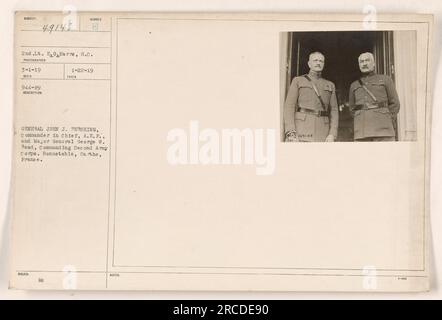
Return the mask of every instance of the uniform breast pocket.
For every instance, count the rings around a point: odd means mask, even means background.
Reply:
[[[299,88],[298,102],[300,106],[305,107],[312,107],[312,101],[314,101],[314,97],[315,93],[314,94],[313,88],[307,85],[300,85]]]
[[[313,88],[310,86],[306,84],[302,84],[300,85],[299,86],[299,95],[302,96],[308,96],[313,94]]]
[[[365,102],[365,96],[367,95],[364,89],[360,86],[358,87],[356,87],[353,92],[355,97],[355,100],[356,104],[361,104]]]
[[[333,92],[333,88],[331,86],[327,85],[326,87],[325,85],[323,92],[322,97],[325,104],[328,105],[330,102],[331,96]]]
[[[380,82],[375,83],[371,84],[371,90],[372,92],[375,96],[378,102],[381,101],[387,101],[388,99],[387,92],[384,84]]]

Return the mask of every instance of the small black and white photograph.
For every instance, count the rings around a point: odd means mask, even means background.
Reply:
[[[417,74],[416,58],[417,54],[416,31],[341,31],[285,32],[280,34],[281,126],[281,142],[375,142],[416,141],[417,137],[416,117],[417,109],[417,94],[416,90]]]

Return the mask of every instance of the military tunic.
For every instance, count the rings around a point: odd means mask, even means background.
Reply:
[[[319,77],[314,73],[310,72],[309,76],[311,80],[317,88],[327,110],[324,109],[318,97],[315,92],[311,82],[304,76],[295,77],[292,82],[284,105],[284,117],[285,133],[295,130],[299,141],[312,142],[323,142],[328,135],[333,135],[336,139],[337,135],[338,121],[339,114],[336,95],[335,86],[332,82]],[[299,108],[308,109],[314,111],[329,111],[329,116],[319,116],[312,113],[301,112]]]
[[[349,96],[349,104],[350,110],[354,118],[354,140],[365,140],[376,137],[378,141],[382,137],[387,138],[383,140],[395,140],[391,138],[395,136],[395,130],[393,124],[393,119],[399,111],[400,107],[399,99],[392,79],[386,75],[371,73],[361,78],[362,82],[378,101],[375,101],[371,96],[361,85],[358,80],[353,82],[350,87]],[[376,102],[382,104],[382,107],[369,109],[359,107],[376,104]]]

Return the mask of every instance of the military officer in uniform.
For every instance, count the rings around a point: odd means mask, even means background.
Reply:
[[[309,142],[334,142],[337,136],[338,119],[339,115],[335,87],[334,83],[321,77],[321,73],[324,67],[325,62],[325,58],[323,54],[319,52],[314,52],[309,55],[308,65],[310,69],[309,73],[305,75],[296,77],[292,81],[284,106],[285,141],[292,142],[296,141]]]
[[[395,120],[400,108],[400,104],[393,80],[387,75],[376,74],[374,71],[375,67],[375,63],[373,54],[367,52],[360,55],[358,59],[360,69],[362,73],[361,78],[353,82],[350,87],[349,98],[349,107],[354,119],[354,141],[395,141],[396,132],[395,131]]]

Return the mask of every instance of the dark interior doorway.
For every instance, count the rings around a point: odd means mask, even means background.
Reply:
[[[393,66],[393,56],[392,33],[379,31],[340,31],[338,32],[293,32],[289,38],[290,48],[289,53],[288,70],[290,79],[296,76],[308,73],[309,69],[307,64],[310,52],[319,51],[323,53],[325,57],[325,66],[323,72],[323,77],[328,80],[332,81],[336,87],[336,92],[339,106],[348,103],[349,90],[351,83],[360,77],[360,72],[358,64],[358,56],[364,52],[371,52],[375,55],[377,72],[387,74],[393,76],[394,71]],[[353,120],[349,112],[348,107],[344,107],[340,112],[340,116],[338,132],[338,141],[353,141]]]

